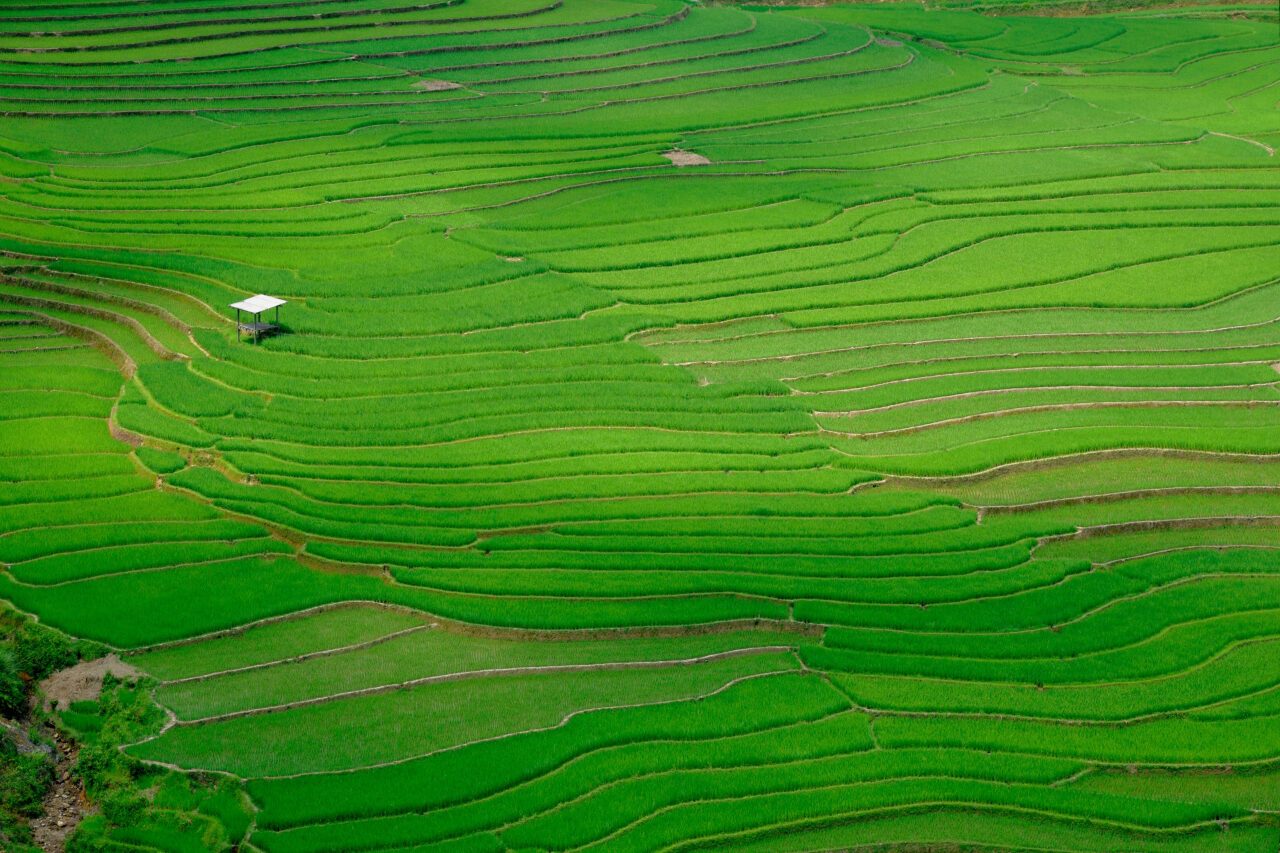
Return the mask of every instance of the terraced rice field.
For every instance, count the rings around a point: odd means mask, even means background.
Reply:
[[[170,724],[127,752],[140,760],[230,775],[253,800],[245,848],[277,853],[403,849],[812,850],[862,848],[1275,852],[1280,839],[1280,598],[1280,38],[1275,3],[1149,7],[1094,14],[1022,3],[932,9],[892,4],[775,8],[644,0],[156,0],[0,1],[0,595],[49,625],[116,647],[152,678]],[[286,297],[285,335],[239,344],[229,303],[256,292]],[[119,849],[202,849],[179,829],[151,836],[115,828]]]

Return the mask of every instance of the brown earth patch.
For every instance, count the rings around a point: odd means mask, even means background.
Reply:
[[[461,84],[451,81],[439,79],[424,79],[413,84],[413,88],[429,92],[434,92],[454,90],[462,88]]]
[[[674,166],[681,167],[708,165],[712,162],[709,159],[702,155],[676,148],[674,148],[663,153],[663,157],[667,158]]]
[[[114,416],[116,407],[115,406],[108,420],[109,432],[113,439],[129,445],[135,448],[143,446],[143,441],[142,436],[124,428],[117,423]]]
[[[122,661],[115,653],[95,660],[83,662],[53,674],[40,683],[40,688],[44,696],[46,710],[68,708],[73,702],[97,699],[101,692],[104,676],[108,673],[117,677],[133,677],[141,674],[140,670]]]

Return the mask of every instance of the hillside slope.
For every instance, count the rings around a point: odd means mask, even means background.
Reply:
[[[260,851],[423,849],[837,849],[880,844],[1048,850],[1276,850],[1280,801],[1280,209],[1280,49],[1274,5],[1198,5],[1087,16],[1014,16],[889,4],[792,8],[689,5],[678,0],[165,1],[0,2],[0,395],[0,595],[49,625],[118,648],[153,678],[171,723],[129,754],[180,769],[221,771],[244,785],[257,811],[246,840]],[[230,303],[257,292],[285,297],[284,332],[257,345],[238,341]]]

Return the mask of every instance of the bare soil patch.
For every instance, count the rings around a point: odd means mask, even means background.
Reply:
[[[73,702],[97,699],[101,692],[104,676],[109,673],[118,677],[130,677],[140,675],[141,671],[122,661],[115,653],[95,660],[83,662],[53,674],[41,682],[40,688],[45,698],[45,709],[67,709]]]
[[[429,92],[447,91],[462,88],[461,84],[451,81],[439,79],[424,79],[413,84],[413,88]]]
[[[712,162],[709,159],[702,155],[676,148],[671,149],[671,150],[664,152],[662,156],[666,157],[674,166],[681,167],[708,165]]]
[[[108,423],[111,436],[116,440],[136,448],[142,446],[143,441],[140,435],[125,429],[113,421]]]

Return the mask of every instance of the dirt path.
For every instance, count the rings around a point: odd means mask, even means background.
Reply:
[[[55,781],[43,800],[43,814],[30,822],[34,844],[45,853],[61,853],[65,850],[67,839],[86,814],[87,804],[80,781],[71,771],[75,764],[79,748],[72,742],[65,739],[51,726],[48,731],[56,746],[55,759]]]
[[[88,806],[81,781],[72,772],[80,749],[74,741],[63,736],[54,725],[46,723],[44,733],[54,742],[54,782],[43,800],[43,814],[30,822],[34,844],[43,851],[64,852],[69,837],[86,814]],[[137,676],[140,672],[113,653],[102,658],[81,663],[54,673],[39,684],[45,710],[67,709],[73,702],[97,699],[101,693],[105,674],[121,677]]]

